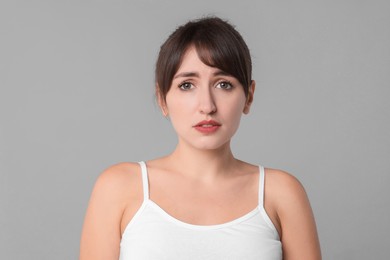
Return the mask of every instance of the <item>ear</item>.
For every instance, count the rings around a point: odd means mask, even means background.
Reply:
[[[256,84],[254,80],[252,80],[251,83],[251,85],[249,86],[247,99],[245,104],[243,112],[244,114],[248,114],[250,110],[251,104],[252,104],[255,90],[255,86]]]
[[[158,84],[156,84],[155,93],[157,100],[159,106],[161,110],[164,117],[167,117],[168,115],[168,111],[165,100],[158,86]]]

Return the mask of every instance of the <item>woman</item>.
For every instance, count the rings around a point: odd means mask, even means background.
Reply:
[[[239,125],[241,115],[249,113],[255,89],[255,83],[251,77],[251,58],[248,48],[239,33],[228,23],[218,18],[212,17],[189,22],[172,33],[161,48],[156,66],[156,95],[163,114],[170,119],[178,136],[178,145],[172,153],[164,157],[140,163],[123,163],[110,167],[98,178],[91,197],[85,220],[81,242],[80,259],[250,259],[284,259],[288,260],[321,259],[319,245],[314,218],[304,189],[296,179],[285,172],[253,165],[234,158],[229,143]]]

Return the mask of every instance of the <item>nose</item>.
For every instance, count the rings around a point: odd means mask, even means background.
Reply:
[[[217,109],[214,97],[213,98],[212,90],[209,88],[207,88],[200,91],[199,104],[199,109],[200,113],[205,114],[214,114],[217,110]]]

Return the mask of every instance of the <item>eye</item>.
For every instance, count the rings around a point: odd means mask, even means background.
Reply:
[[[216,88],[220,88],[222,89],[229,90],[233,88],[233,86],[230,82],[226,81],[221,81],[223,82],[219,82],[216,86]]]
[[[181,90],[189,90],[193,88],[193,84],[188,82],[184,82],[180,84],[179,87]]]

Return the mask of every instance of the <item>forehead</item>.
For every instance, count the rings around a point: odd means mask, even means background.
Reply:
[[[217,72],[221,72],[222,70],[216,67],[213,67],[206,64],[201,60],[197,51],[195,47],[191,45],[185,52],[181,61],[181,63],[177,71],[176,72],[174,77],[175,77],[180,74],[182,74],[188,72],[196,72],[209,71],[214,73]]]

